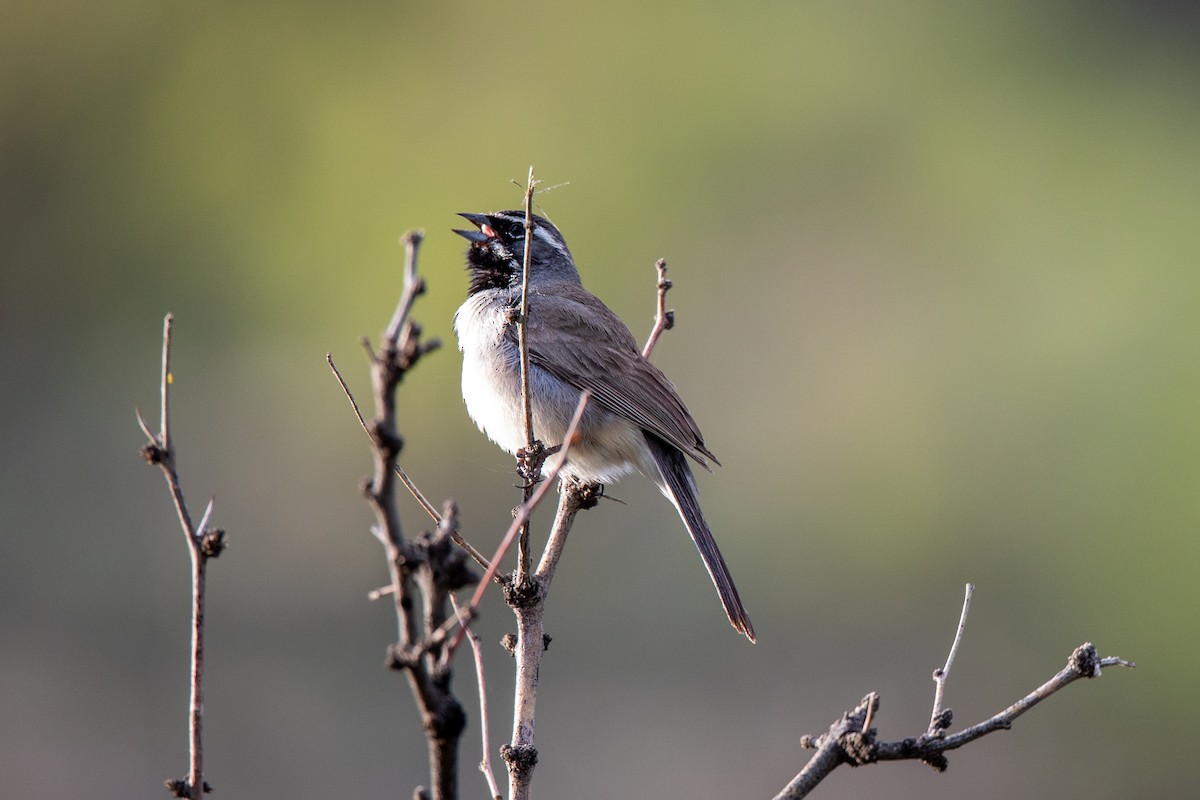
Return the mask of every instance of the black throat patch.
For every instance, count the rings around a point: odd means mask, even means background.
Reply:
[[[469,296],[491,289],[509,289],[513,284],[515,271],[511,258],[495,253],[491,246],[472,246],[467,253],[467,268],[470,274]]]

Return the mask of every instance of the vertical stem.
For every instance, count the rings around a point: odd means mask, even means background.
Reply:
[[[534,191],[534,171],[530,166],[526,191],[524,196],[525,232],[520,314],[518,322],[518,338],[520,358],[523,418],[526,450],[532,449],[535,439],[532,422],[532,413],[529,380],[529,358],[527,340],[528,312],[529,308],[528,298],[530,265],[532,241],[532,199]]]
[[[517,666],[517,683],[514,706],[514,722],[511,744],[508,751],[516,760],[509,763],[509,800],[528,800],[531,789],[531,774],[536,761],[535,736],[536,701],[540,667],[540,659],[544,649],[543,607],[540,601],[534,605],[515,609],[517,620],[517,642],[514,654]]]
[[[198,541],[192,540],[190,549],[192,560],[193,599],[192,616],[190,717],[189,721],[190,753],[189,784],[191,800],[201,800],[204,793],[202,735],[203,691],[204,605],[207,559],[201,550]]]
[[[935,696],[928,733],[932,735],[939,731],[939,718],[943,709],[945,684],[953,664],[957,651],[962,640],[975,586],[969,582],[965,586],[965,594],[957,630],[945,664],[942,668],[934,670],[933,677],[935,684]]]
[[[529,302],[528,297],[532,236],[532,199],[534,191],[534,172],[531,164],[529,171],[524,201],[525,221],[525,233],[520,312],[518,320],[518,336],[521,382],[521,392],[526,455],[532,454],[536,445],[532,419],[529,354],[527,336]],[[527,580],[531,566],[529,542],[529,522],[525,521],[518,536],[518,562],[516,579],[519,586]],[[524,475],[523,502],[528,503],[533,492],[536,475]]]
[[[161,387],[160,396],[161,400],[160,415],[160,445],[166,457],[170,459],[171,451],[169,437],[170,433],[169,420],[169,386],[171,382],[170,365],[170,345],[173,322],[173,314],[168,313],[164,319],[161,379]]]
[[[559,500],[554,525],[536,575],[530,579],[531,599],[525,603],[514,606],[518,630],[514,655],[516,662],[516,680],[512,739],[505,753],[509,768],[509,800],[527,800],[531,790],[531,773],[537,762],[535,739],[536,704],[541,658],[545,650],[544,609],[546,596],[568,534],[580,505],[580,497],[576,485],[564,482],[560,486]],[[586,402],[586,395],[581,401],[570,429],[572,434]]]

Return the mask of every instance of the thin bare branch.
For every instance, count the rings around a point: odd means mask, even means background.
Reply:
[[[554,484],[570,450],[569,443],[573,441],[579,422],[591,396],[590,391],[585,390],[581,396],[568,428],[563,447],[559,451],[550,471],[529,500],[514,510],[514,518],[479,582],[469,604],[461,613],[468,622],[473,621],[484,593],[489,583],[499,578],[498,566],[520,532],[522,525],[527,525],[534,512]],[[449,621],[428,637],[427,644],[430,648],[438,646],[458,628]],[[447,648],[454,650],[462,639],[456,632]],[[501,581],[503,587],[512,592],[515,582]],[[557,538],[562,539],[565,533]]]
[[[943,711],[944,689],[958,649],[962,640],[974,590],[974,584],[969,583],[965,584],[965,594],[958,627],[944,667],[933,671],[933,679],[936,685],[934,702],[929,727],[927,731],[928,735],[936,735],[948,726],[950,720],[944,719]]]
[[[550,471],[529,500],[516,509],[513,521],[492,558],[489,570],[480,581],[468,609],[472,615],[481,600],[482,595],[503,557],[523,525],[527,524],[533,512],[540,504],[554,483],[563,467],[580,420],[591,396],[590,391],[585,390],[581,395],[564,440],[562,448],[558,453]]]
[[[400,338],[404,325],[408,321],[412,306],[417,296],[425,292],[425,282],[417,275],[417,261],[418,251],[424,235],[422,231],[409,231],[401,239],[406,249],[402,294],[392,318],[383,335],[384,344],[395,348]]]
[[[1066,667],[1039,687],[1004,710],[977,724],[955,734],[941,738],[922,737],[918,741],[921,749],[916,753],[911,755],[904,742],[878,745],[877,760],[895,760],[907,758],[919,758],[928,761],[946,751],[956,749],[994,731],[1010,729],[1017,718],[1039,703],[1078,679],[1099,677],[1103,667],[1114,666],[1133,668],[1136,664],[1117,657],[1098,658],[1094,645],[1086,641],[1073,651]],[[944,762],[933,766],[944,769]]]
[[[157,441],[156,435],[152,433],[140,409],[135,407],[135,413],[136,419],[141,430],[147,438],[150,443],[156,443]]]
[[[331,353],[327,352],[326,357],[327,362],[344,393],[351,405],[356,416],[363,430],[367,433],[368,437],[373,439],[371,432],[355,399],[332,357]]]
[[[559,485],[559,505],[554,524],[536,574],[526,582],[516,582],[506,588],[506,601],[513,608],[517,621],[517,634],[513,651],[516,664],[516,682],[512,739],[500,751],[508,767],[510,800],[527,800],[530,794],[532,771],[537,762],[537,751],[535,743],[536,700],[541,658],[546,646],[544,627],[544,607],[549,588],[576,513],[593,499],[593,487],[583,486],[569,480],[562,480]],[[560,451],[546,480],[537,490],[542,496],[558,475],[567,458],[590,394],[586,390],[582,395]]]
[[[657,277],[657,296],[655,322],[642,352],[645,358],[649,358],[662,332],[672,329],[675,323],[675,311],[666,309],[665,302],[666,293],[673,287],[673,282],[666,278],[667,265],[665,259],[659,259],[655,265]]]
[[[169,417],[169,388],[173,380],[170,370],[170,346],[173,323],[173,314],[167,313],[164,320],[162,358],[160,400],[160,435],[159,442],[166,453],[171,453]]]
[[[432,800],[450,800],[457,796],[457,752],[466,717],[450,689],[449,664],[430,642],[430,634],[448,620],[448,592],[467,584],[475,577],[462,563],[462,552],[446,544],[444,536],[425,534],[410,540],[404,536],[395,495],[395,477],[402,474],[396,462],[403,443],[397,430],[396,391],[401,380],[421,357],[439,345],[435,340],[421,342],[421,329],[411,318],[411,309],[425,286],[417,271],[417,257],[422,235],[412,231],[404,236],[406,250],[403,284],[398,304],[381,338],[377,353],[364,338],[364,347],[370,358],[375,415],[367,421],[331,356],[326,360],[371,443],[374,472],[362,489],[377,518],[371,529],[384,547],[391,583],[389,587],[372,592],[372,597],[392,596],[397,620],[397,642],[389,648],[389,666],[405,672],[423,719],[429,751],[432,788],[419,791]]]
[[[522,412],[525,447],[518,455],[518,472],[523,480],[523,503],[529,503],[535,485],[540,479],[543,451],[533,428],[529,351],[527,336],[529,309],[529,296],[530,268],[533,233],[532,208],[535,189],[534,168],[530,165],[524,197],[525,230],[520,309],[517,325],[521,386]],[[527,519],[521,528],[518,540],[518,561],[516,575],[517,584],[526,581],[530,570],[531,562],[529,543],[529,523]]]
[[[478,691],[480,702],[480,719],[482,756],[479,768],[483,774],[493,800],[501,800],[501,793],[493,770],[490,756],[491,752],[489,729],[489,717],[486,684],[481,646],[479,637],[469,629],[469,625],[452,593],[449,597],[457,619],[472,649],[477,678]]]
[[[208,527],[214,507],[215,497],[211,497],[208,503],[196,531],[198,537],[203,537]]]
[[[878,742],[870,722],[880,706],[878,695],[872,691],[853,711],[847,712],[822,735],[801,737],[801,745],[817,751],[801,771],[777,796],[774,800],[797,800],[806,796],[837,767],[843,764],[860,766],[881,761],[904,760],[920,760],[940,771],[949,767],[945,752],[963,746],[991,732],[1010,729],[1016,719],[1037,704],[1078,679],[1099,677],[1104,666],[1135,667],[1133,663],[1117,657],[1099,658],[1092,643],[1085,643],[1073,650],[1066,667],[1035,690],[992,717],[951,736],[944,735],[944,729],[950,722],[948,709],[942,712],[945,724],[934,734],[929,733],[895,742]]]
[[[442,516],[398,463],[394,463],[393,468],[396,475],[422,507],[436,523],[441,523]],[[333,359],[330,353],[326,353],[326,360],[349,402],[361,426],[370,440],[375,441],[370,428],[365,420],[355,399]],[[485,556],[456,531],[451,531],[449,535],[456,544],[464,549],[470,557],[486,570],[489,566]],[[375,600],[392,593],[375,590],[368,596]]]
[[[396,463],[395,468],[396,474],[417,501],[437,524],[442,524],[443,520],[440,514],[407,473]],[[450,530],[447,535],[460,547],[479,565],[486,571],[491,567],[487,558],[455,530]],[[503,583],[502,577],[498,582]]]
[[[188,547],[192,568],[192,608],[189,707],[189,767],[187,779],[169,779],[165,783],[176,797],[198,800],[210,789],[203,776],[203,691],[205,602],[207,561],[221,552],[223,545],[223,531],[217,531],[212,543],[206,542],[206,533],[214,509],[214,500],[209,500],[198,529],[193,524],[176,468],[175,452],[172,447],[169,408],[169,388],[174,380],[170,370],[170,357],[173,315],[169,313],[164,317],[160,383],[160,431],[154,435],[139,409],[135,409],[138,425],[148,439],[141,453],[149,464],[158,466],[164,475]]]
[[[520,314],[518,320],[518,341],[520,353],[520,364],[523,420],[526,450],[533,450],[535,436],[533,429],[529,374],[529,359],[527,337],[529,302],[528,294],[529,290],[531,250],[532,246],[532,205],[535,188],[534,169],[532,164],[529,169],[528,178],[524,196],[525,228],[524,253],[522,271]]]
[[[543,599],[554,576],[565,546],[566,538],[572,527],[575,515],[582,508],[581,499],[578,495],[586,487],[564,486],[560,488],[560,500],[548,540],[536,572],[536,576],[543,587]]]

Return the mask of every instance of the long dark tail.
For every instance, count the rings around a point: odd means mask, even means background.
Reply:
[[[752,642],[756,641],[754,630],[728,569],[699,505],[695,481],[685,456],[680,450],[650,433],[646,433],[646,439],[663,481],[661,488],[677,509],[694,543],[715,586],[732,626]]]

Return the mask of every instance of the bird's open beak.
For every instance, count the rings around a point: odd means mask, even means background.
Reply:
[[[489,238],[495,235],[493,230],[488,225],[488,218],[485,214],[465,213],[458,214],[473,224],[480,230],[469,230],[453,229],[453,231],[473,243],[482,243],[488,241]]]

